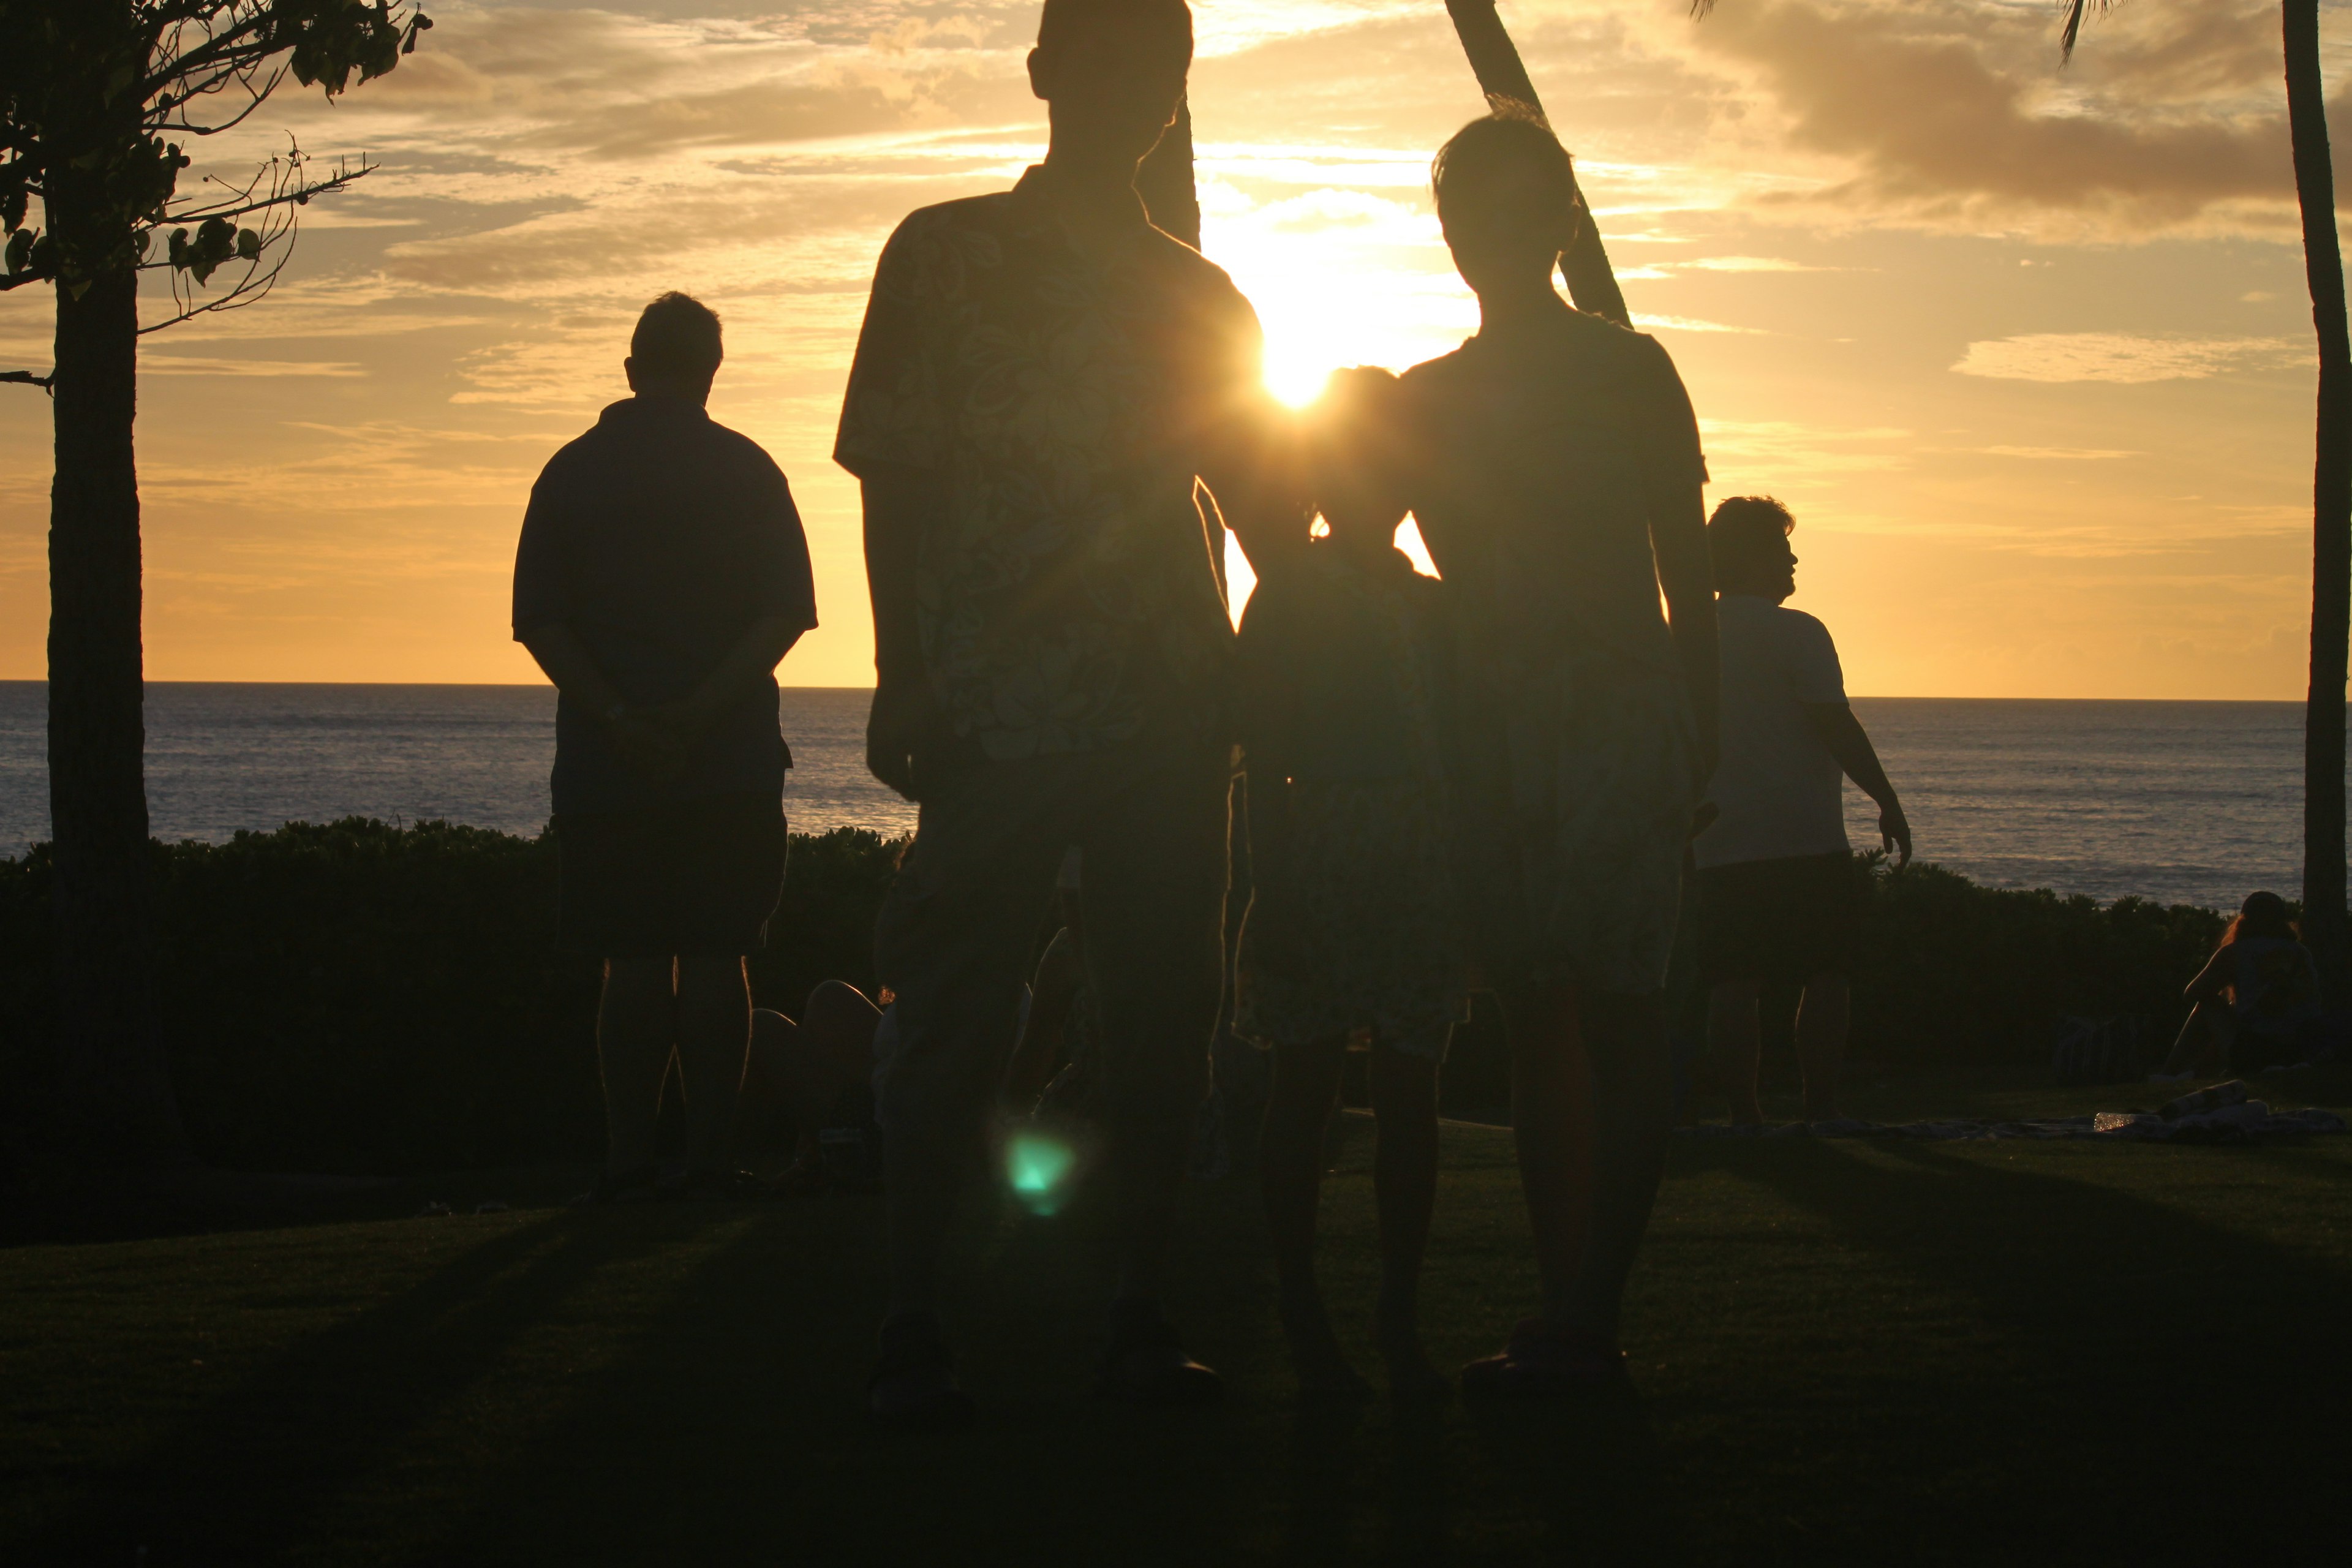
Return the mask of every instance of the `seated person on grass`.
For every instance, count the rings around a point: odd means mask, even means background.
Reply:
[[[596,1032],[608,1131],[606,1171],[589,1200],[623,1203],[656,1195],[721,1195],[743,1184],[726,1161],[752,1022],[744,956],[761,946],[782,885],[787,841],[781,794],[789,758],[779,726],[775,667],[816,617],[803,531],[783,475],[759,446],[711,420],[704,408],[722,356],[719,319],[694,299],[671,292],[646,307],[623,366],[634,395],[604,408],[596,426],[556,453],[532,488],[514,575],[513,630],[560,691],[551,796],[561,861],[560,942],[604,966]],[[688,1107],[687,1169],[674,1194],[656,1191],[656,1128],[662,1087],[674,1048]]]
[[[2321,1015],[2315,963],[2278,894],[2258,890],[2247,896],[2211,958],[2187,987],[2184,994],[2195,1004],[2167,1060],[2151,1081],[2181,1082],[2195,1077],[2242,1073],[2303,1061],[2309,1032]]]
[[[881,1010],[859,990],[843,981],[825,981],[812,992],[798,1022],[779,1011],[761,1007],[753,1012],[749,1058],[739,1114],[746,1140],[763,1133],[778,1142],[789,1139],[794,1159],[778,1184],[787,1192],[814,1192],[826,1184],[819,1137],[849,1089],[870,1077]]]
[[[1696,841],[1701,973],[1710,987],[1708,1045],[1730,1096],[1735,1124],[1758,1125],[1759,992],[1766,977],[1802,984],[1796,1039],[1808,1122],[1837,1119],[1837,1081],[1851,1016],[1849,980],[1865,892],[1847,843],[1842,798],[1842,780],[1850,777],[1879,805],[1882,842],[1901,866],[1911,858],[1911,831],[1894,788],[1847,700],[1835,645],[1823,623],[1782,603],[1795,592],[1796,556],[1788,542],[1794,518],[1770,497],[1735,497],[1718,505],[1706,528],[1719,603],[1721,751],[1707,798],[1717,813]]]

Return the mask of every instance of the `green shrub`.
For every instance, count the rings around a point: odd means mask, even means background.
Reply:
[[[592,1040],[597,974],[593,962],[556,952],[556,843],[430,821],[404,828],[356,818],[236,836],[228,844],[155,845],[159,977],[176,1083],[194,1142],[203,1156],[231,1167],[388,1172],[600,1157],[604,1133]],[[871,928],[897,850],[870,831],[793,837],[785,898],[751,971],[757,1001],[794,1014],[814,983],[836,976],[871,989]],[[0,861],[0,1006],[11,1022],[0,1065],[9,1100],[22,1107],[47,1089],[39,1043],[47,1039],[48,857],[39,847],[25,859]]]
[[[1896,872],[1873,858],[1856,863],[1870,883],[1870,902],[1855,972],[1853,1056],[1889,1062],[1976,1059],[2035,1062],[2048,1058],[2055,1017],[2063,1014],[2147,1016],[2168,1038],[2187,1015],[2180,991],[2210,954],[2227,921],[2212,910],[2126,898],[2104,906],[2088,897],[1983,888],[1939,867],[1922,864]]]
[[[434,822],[402,827],[357,819],[239,835],[225,845],[155,845],[160,976],[176,1081],[197,1150],[231,1167],[384,1173],[599,1157],[603,1137],[592,1037],[596,979],[593,963],[555,952],[556,843]],[[1896,872],[1858,858],[1872,908],[1855,978],[1855,1057],[1891,1063],[2043,1060],[2057,1014],[2147,1014],[2168,1032],[2183,1015],[2179,990],[2215,944],[2223,919],[2208,910],[1986,889],[1930,865]],[[838,977],[873,991],[871,931],[899,846],[868,831],[793,837],[785,897],[751,973],[758,1002],[794,1014],[817,982]],[[50,859],[42,848],[0,863],[0,1101],[13,1117],[37,1117],[47,1093]],[[1462,1033],[1447,1074],[1447,1104],[1460,1109],[1500,1104],[1508,1073],[1493,1007],[1482,1005],[1480,1021]],[[1786,1042],[1788,995],[1768,1013],[1768,1038]],[[1679,1018],[1686,1029],[1701,999],[1686,994]]]

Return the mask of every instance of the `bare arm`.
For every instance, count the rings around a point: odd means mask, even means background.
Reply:
[[[667,705],[658,714],[688,737],[698,735],[726,710],[774,671],[805,629],[784,617],[772,616],[755,621],[690,694],[677,703]]]
[[[520,634],[520,638],[557,689],[601,719],[625,703],[621,692],[607,679],[583,643],[562,624],[549,624]]]
[[[550,623],[520,634],[520,640],[561,694],[576,703],[609,730],[629,765],[659,782],[683,765],[683,749],[677,736],[650,710],[631,705],[601,669],[587,648],[568,627],[559,623]]]
[[[1912,856],[1911,832],[1899,800],[1863,726],[1846,702],[1804,703],[1806,714],[1812,730],[1844,773],[1880,806],[1880,828],[1886,851],[1896,856],[1898,867],[1907,865]]]
[[[928,722],[929,704],[916,603],[916,556],[920,526],[936,506],[936,485],[927,470],[879,469],[863,482],[865,552],[876,642],[877,685],[867,731],[867,766],[875,777],[906,798],[914,798],[913,757]]]
[[[2229,987],[2234,973],[2234,959],[2231,957],[2231,946],[2224,943],[2184,989],[2184,997],[2193,1002],[2220,999]]]
[[[1254,573],[1261,578],[1283,567],[1308,541],[1307,508],[1286,479],[1286,470],[1270,414],[1266,425],[1238,429],[1203,461],[1201,478],[1213,503],[1212,517],[1221,517],[1238,542]]]
[[[1652,502],[1650,531],[1660,586],[1666,602],[1670,628],[1699,735],[1701,775],[1712,776],[1717,754],[1720,668],[1712,567],[1706,538],[1703,490],[1693,481]]]

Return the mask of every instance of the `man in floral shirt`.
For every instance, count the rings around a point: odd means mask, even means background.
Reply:
[[[1201,480],[1253,547],[1287,538],[1253,456],[1265,428],[1256,317],[1221,269],[1150,224],[1133,184],[1137,166],[1176,115],[1192,52],[1191,16],[1182,0],[1047,0],[1028,69],[1052,122],[1048,155],[1010,191],[925,208],[904,220],[881,256],[835,454],[864,484],[866,544],[878,655],[868,766],[921,806],[916,843],[879,920],[880,980],[895,992],[898,1043],[882,1087],[893,1289],[871,1404],[887,1425],[952,1425],[970,1418],[935,1313],[935,1274],[960,1186],[973,1167],[1016,1020],[1023,970],[1067,847],[1085,853],[1088,952],[1109,1071],[1110,1167],[1125,1250],[1100,1393],[1144,1404],[1192,1404],[1219,1395],[1218,1375],[1187,1356],[1157,1305],[1158,1277],[1195,1114],[1207,1091],[1207,1049],[1221,992],[1230,763],[1230,626],[1217,575],[1222,520],[1195,500]]]

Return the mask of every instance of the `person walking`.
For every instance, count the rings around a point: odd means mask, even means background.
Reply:
[[[1221,1002],[1231,746],[1232,632],[1213,558],[1223,545],[1194,497],[1203,482],[1247,550],[1274,548],[1257,451],[1265,432],[1258,321],[1223,272],[1150,224],[1133,185],[1138,166],[1175,117],[1192,56],[1192,17],[1182,0],[1046,0],[1027,69],[1051,122],[1047,155],[1009,191],[922,208],[901,223],[880,258],[846,395],[835,457],[861,481],[877,663],[866,760],[874,776],[919,804],[917,837],[877,922],[878,977],[895,994],[896,1050],[881,1084],[891,1291],[869,1403],[886,1426],[944,1426],[971,1419],[939,1314],[939,1266],[959,1193],[974,1170],[1016,1026],[1023,971],[1065,853],[1083,852],[1086,952],[1106,1058],[1110,1179],[1121,1258],[1098,1393],[1137,1404],[1192,1404],[1219,1396],[1218,1374],[1189,1355],[1159,1306],[1160,1279]]]
[[[551,805],[561,859],[561,942],[604,962],[596,1034],[608,1132],[606,1168],[590,1200],[620,1203],[656,1195],[656,1124],[664,1081],[675,1050],[688,1113],[685,1173],[665,1191],[716,1196],[741,1187],[727,1152],[752,1023],[744,956],[761,947],[782,884],[787,840],[781,795],[790,757],[779,727],[775,668],[816,618],[805,536],[784,476],[757,444],[711,420],[704,407],[723,356],[720,320],[704,304],[673,291],[645,307],[623,365],[633,396],[605,407],[594,427],[556,453],[535,483],[521,531],[513,583],[512,630],[559,690]]]
[[[1394,1392],[1411,1398],[1443,1387],[1419,1336],[1417,1294],[1438,1179],[1438,1075],[1454,1027],[1470,1015],[1456,890],[1444,712],[1451,681],[1440,584],[1419,574],[1393,542],[1409,504],[1396,457],[1403,426],[1399,382],[1384,369],[1339,372],[1312,418],[1307,446],[1312,495],[1328,534],[1255,588],[1238,635],[1255,893],[1241,933],[1234,1030],[1272,1049],[1275,1071],[1262,1135],[1260,1173],[1280,1289],[1280,1312],[1302,1391],[1308,1398],[1357,1396],[1370,1387],[1344,1356],[1315,1281],[1314,1251],[1320,1176],[1347,1053],[1359,1034],[1369,1038],[1369,1091],[1379,1131],[1374,1172],[1382,1261],[1374,1333]]]
[[[1846,697],[1834,642],[1821,620],[1783,605],[1795,590],[1797,557],[1789,543],[1794,517],[1770,497],[1734,497],[1719,504],[1708,524],[1722,649],[1722,748],[1708,797],[1715,817],[1697,840],[1701,979],[1709,988],[1709,1049],[1730,1094],[1735,1124],[1759,1125],[1759,988],[1766,977],[1797,981],[1803,987],[1796,1030],[1806,1121],[1838,1119],[1838,1079],[1851,1018],[1850,977],[1866,886],[1849,851],[1841,794],[1848,776],[1878,805],[1884,845],[1900,866],[1911,859],[1911,831],[1898,797]]]
[[[1406,373],[1425,447],[1413,508],[1443,583],[1455,632],[1467,852],[1464,877],[1477,929],[1475,961],[1502,1002],[1511,1053],[1514,1131],[1542,1287],[1540,1311],[1517,1326],[1502,1352],[1464,1369],[1465,1392],[1551,1394],[1622,1380],[1619,1302],[1655,1196],[1673,1098],[1663,990],[1677,919],[1681,868],[1714,744],[1717,649],[1704,533],[1704,461],[1689,401],[1666,352],[1653,339],[1576,310],[1556,292],[1552,273],[1583,218],[1569,153],[1530,113],[1502,110],[1467,125],[1439,151],[1432,174],[1439,221],[1459,272],[1479,300],[1480,331],[1458,350]]]

